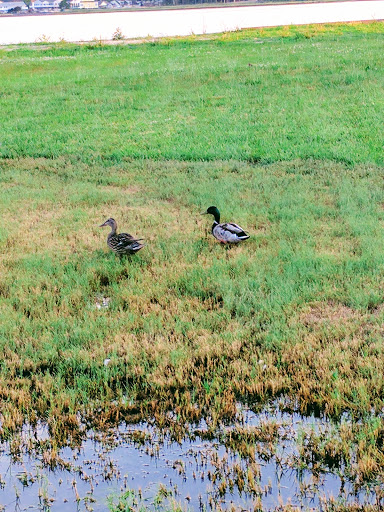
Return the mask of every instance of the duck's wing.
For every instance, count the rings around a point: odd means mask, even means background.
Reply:
[[[226,223],[222,225],[224,229],[228,230],[229,232],[234,233],[238,235],[241,235],[248,236],[246,232],[238,225],[234,223]]]
[[[136,252],[145,245],[139,243],[143,239],[136,239],[131,235],[127,233],[121,233],[113,237],[111,237],[108,244],[111,249],[118,253]]]
[[[129,244],[129,243],[141,241],[143,240],[142,238],[138,239],[132,236],[131,234],[127,233],[119,233],[121,234],[117,235],[121,243],[125,243]]]
[[[223,224],[219,224],[213,228],[213,233],[216,238],[220,241],[224,243],[237,243],[244,240],[248,239],[249,235],[238,225],[234,223],[225,223]]]

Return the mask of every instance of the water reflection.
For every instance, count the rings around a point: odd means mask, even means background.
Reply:
[[[80,450],[75,452],[69,448],[62,449],[57,455],[58,469],[53,471],[46,467],[47,455],[26,449],[33,439],[43,440],[48,437],[46,427],[42,425],[36,430],[25,428],[22,434],[22,447],[18,461],[9,455],[10,445],[4,445],[0,458],[0,501],[5,511],[22,510],[50,510],[59,512],[67,510],[104,511],[108,509],[108,496],[120,496],[122,492],[132,488],[145,506],[150,507],[162,497],[165,503],[171,498],[189,510],[208,510],[227,509],[232,506],[238,510],[253,510],[259,506],[264,510],[273,510],[282,504],[291,504],[304,508],[320,508],[321,503],[332,498],[360,504],[375,503],[375,494],[359,489],[357,493],[353,484],[344,476],[342,465],[331,469],[304,462],[299,447],[306,443],[307,435],[331,426],[326,420],[313,417],[305,418],[297,414],[282,413],[275,404],[257,414],[244,407],[239,408],[238,418],[235,424],[219,427],[212,440],[212,430],[203,420],[198,426],[190,428],[190,435],[180,443],[172,441],[170,434],[158,431],[152,424],[123,425],[104,434],[89,433]]]

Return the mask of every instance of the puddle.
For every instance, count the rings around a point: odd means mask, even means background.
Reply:
[[[322,469],[314,471],[303,465],[299,455],[298,440],[305,438],[305,433],[321,431],[330,424],[324,420],[312,417],[304,418],[296,414],[281,413],[276,407],[271,407],[258,414],[244,408],[239,409],[239,421],[233,425],[220,427],[214,440],[204,420],[196,427],[191,427],[189,438],[177,443],[148,423],[133,425],[121,425],[106,434],[89,433],[80,450],[65,448],[59,452],[61,469],[50,470],[42,461],[48,457],[42,453],[33,456],[23,453],[17,462],[9,456],[9,445],[3,444],[0,458],[0,510],[79,511],[108,511],[108,495],[116,498],[131,488],[142,504],[151,509],[162,500],[172,499],[186,509],[196,511],[234,508],[238,510],[273,510],[282,505],[291,504],[303,509],[319,509],[325,500],[338,499],[346,503],[377,504],[377,496],[368,490],[355,491],[353,483],[344,478],[342,466],[332,471]],[[32,438],[47,439],[47,429],[40,425],[37,430],[24,429],[22,437],[25,442]],[[248,442],[252,433],[252,442]]]

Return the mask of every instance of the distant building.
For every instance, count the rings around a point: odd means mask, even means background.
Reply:
[[[60,1],[62,0],[32,0],[31,6],[33,10],[41,12],[55,11],[59,11],[60,9]]]
[[[121,8],[123,5],[125,3],[117,0],[102,0],[100,1],[99,2],[99,8],[109,8],[107,9],[116,8]]]
[[[82,7],[85,9],[94,9],[98,8],[98,1],[94,0],[82,0]]]
[[[71,9],[96,9],[100,6],[98,0],[70,0],[70,5]]]
[[[15,9],[18,11],[22,11],[24,12],[28,10],[28,8],[24,2],[19,0],[14,0],[6,1],[0,0],[0,13],[6,13]]]

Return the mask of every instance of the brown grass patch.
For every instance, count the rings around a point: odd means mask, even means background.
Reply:
[[[131,194],[137,194],[141,189],[142,188],[136,185],[124,186],[112,184],[113,185],[104,185],[99,187],[99,190],[105,191],[107,193],[113,192],[114,193],[118,192],[120,194],[118,195]]]
[[[300,319],[303,324],[307,326],[313,326],[324,323],[333,324],[337,324],[348,321],[352,319],[357,318],[358,314],[356,311],[349,307],[342,304],[331,302],[326,302],[309,306],[309,310],[302,313]]]

